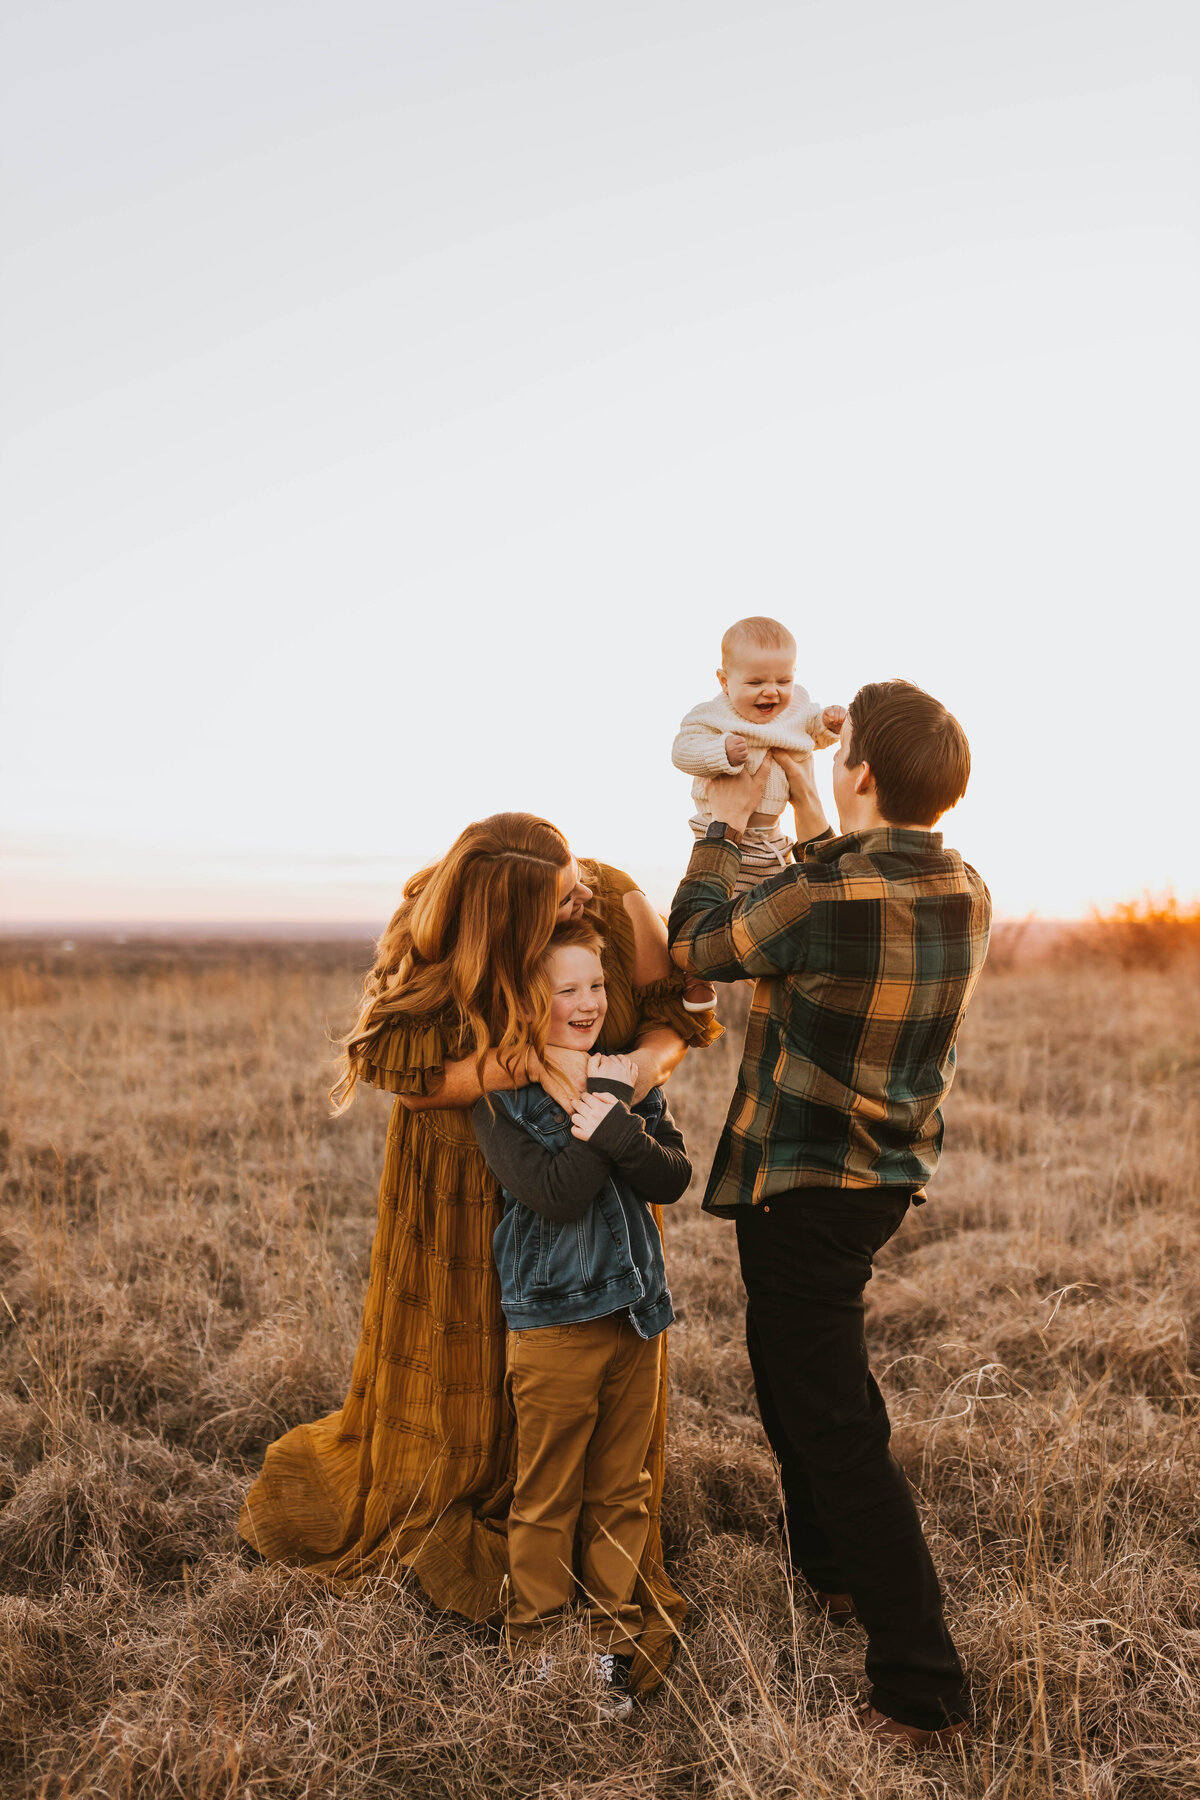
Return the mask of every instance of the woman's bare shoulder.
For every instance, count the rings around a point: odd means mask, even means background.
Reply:
[[[582,865],[596,877],[595,891],[599,901],[611,903],[604,906],[604,927],[612,949],[625,967],[632,987],[642,987],[668,976],[671,969],[663,920],[634,879],[623,870],[593,861]]]

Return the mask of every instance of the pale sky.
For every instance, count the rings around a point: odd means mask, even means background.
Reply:
[[[722,628],[751,611],[784,619],[799,642],[798,678],[819,700],[847,702],[860,682],[903,674],[946,701],[973,742],[973,784],[944,831],[986,876],[1002,915],[1067,916],[1148,890],[1200,893],[1194,741],[1200,386],[1200,11],[1191,0],[868,0],[763,5],[756,0],[425,0],[205,0],[7,0],[3,33],[3,679],[0,736],[3,920],[384,918],[408,870],[440,853],[468,820],[505,807],[544,812],[586,853],[626,867],[664,904],[688,855],[688,782],[669,762],[679,716],[713,691]]]

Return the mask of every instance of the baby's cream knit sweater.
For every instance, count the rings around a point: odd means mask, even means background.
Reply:
[[[823,706],[812,701],[806,690],[796,685],[788,708],[766,723],[744,718],[734,710],[724,692],[692,709],[682,721],[672,749],[673,765],[694,777],[691,791],[699,819],[707,824],[709,813],[707,801],[709,777],[738,773],[725,756],[725,737],[740,734],[749,746],[748,768],[756,772],[767,749],[778,748],[800,755],[837,743],[838,737],[823,726]],[[773,763],[759,808],[761,812],[778,816],[790,798],[786,774],[778,764]]]

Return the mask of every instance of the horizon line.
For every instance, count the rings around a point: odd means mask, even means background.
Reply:
[[[0,938],[48,939],[69,936],[81,938],[133,938],[139,936],[228,937],[238,935],[261,937],[281,936],[314,938],[376,938],[380,932],[367,920],[329,918],[313,920],[280,919],[208,920],[201,919],[179,920],[169,918],[126,920],[0,920]],[[1054,917],[1035,915],[996,916],[993,927],[1000,925],[1058,929],[1090,923],[1088,916]]]

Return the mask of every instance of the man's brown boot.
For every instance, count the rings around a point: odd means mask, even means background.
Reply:
[[[853,1598],[849,1593],[836,1593],[813,1589],[813,1597],[818,1608],[828,1619],[831,1625],[838,1627],[846,1627],[857,1621],[857,1614]]]
[[[911,1726],[889,1718],[868,1703],[855,1711],[854,1719],[864,1733],[878,1741],[917,1751],[948,1751],[965,1749],[972,1739],[972,1730],[965,1720],[936,1729],[927,1729]]]

